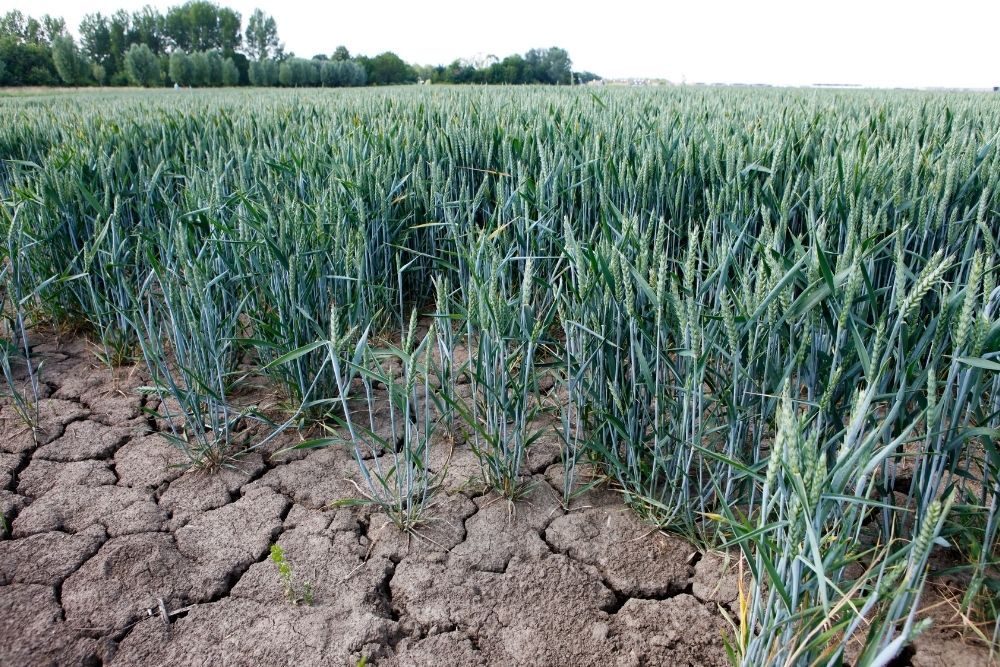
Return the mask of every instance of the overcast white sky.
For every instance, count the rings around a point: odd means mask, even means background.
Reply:
[[[597,2],[554,0],[509,0],[488,3],[465,0],[354,0],[347,3],[297,0],[231,0],[219,2],[240,12],[245,20],[256,6],[275,17],[285,48],[307,58],[345,44],[352,53],[374,54],[391,49],[411,63],[436,64],[483,54],[506,55],[535,47],[558,46],[568,49],[576,70],[590,70],[607,77],[654,77],[687,82],[730,82],[779,84],[850,83],[874,86],[916,86],[990,87],[1000,84],[1000,3],[996,0],[824,0],[682,0]],[[150,3],[162,10],[179,2],[104,0],[2,0],[0,12],[12,7],[38,17],[46,13],[63,16],[74,32],[84,14],[95,11],[133,10]]]

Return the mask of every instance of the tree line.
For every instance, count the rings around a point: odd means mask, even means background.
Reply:
[[[568,53],[560,48],[536,49],[501,59],[491,56],[477,61],[457,60],[446,66],[414,66],[390,51],[375,56],[351,55],[345,46],[337,47],[333,54],[302,58],[286,51],[279,37],[275,19],[257,8],[243,25],[241,13],[205,0],[191,0],[161,13],[150,5],[132,13],[122,9],[110,15],[87,14],[79,25],[79,43],[68,31],[64,19],[47,15],[37,19],[13,9],[0,17],[0,86],[80,86],[97,85],[154,87],[163,85],[194,86],[319,86],[336,87],[416,83],[553,84],[583,83],[598,77],[590,73],[574,73]]]

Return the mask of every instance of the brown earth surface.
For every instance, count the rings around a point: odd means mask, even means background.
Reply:
[[[0,665],[356,665],[363,657],[369,665],[727,665],[720,636],[729,630],[721,612],[730,610],[737,597],[735,567],[718,554],[702,554],[682,540],[651,529],[623,507],[616,493],[599,487],[576,499],[568,511],[561,505],[557,443],[542,439],[528,457],[533,477],[527,496],[513,507],[467,482],[479,469],[469,447],[438,445],[430,464],[448,471],[425,526],[414,535],[403,534],[372,507],[334,507],[334,501],[358,497],[356,462],[344,448],[271,455],[296,440],[294,433],[214,474],[182,469],[183,457],[155,428],[158,422],[144,411],[158,406],[135,391],[147,381],[139,369],[108,370],[97,365],[85,343],[75,340],[38,345],[34,352],[44,363],[39,435],[34,439],[3,404],[0,460]],[[943,628],[915,647],[911,665],[991,665],[988,655]],[[276,542],[284,550],[299,592],[310,586],[312,603],[290,604],[268,550]]]

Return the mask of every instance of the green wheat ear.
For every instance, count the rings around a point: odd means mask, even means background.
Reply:
[[[325,92],[208,93],[194,97],[125,92],[63,96],[44,103],[1,97],[0,155],[0,235],[0,392],[17,419],[37,432],[43,363],[30,352],[38,326],[87,331],[105,364],[124,363],[134,350],[170,423],[172,443],[194,464],[213,469],[230,464],[261,426],[272,440],[285,427],[329,426],[332,432],[297,447],[353,443],[364,495],[409,532],[430,517],[440,472],[427,464],[434,428],[461,433],[480,463],[479,482],[518,499],[533,478],[531,449],[562,409],[564,503],[604,478],[653,523],[709,546],[737,549],[752,581],[742,594],[729,656],[741,665],[841,663],[847,642],[865,642],[857,664],[886,664],[915,634],[928,554],[945,540],[972,571],[962,617],[994,623],[1000,504],[966,487],[992,489],[1000,464],[987,439],[1000,425],[998,216],[1000,153],[988,132],[1000,124],[1000,106],[983,96],[922,93],[665,89],[581,91],[438,89],[341,96],[333,105]],[[315,591],[277,544],[269,553],[289,604],[309,603]],[[273,415],[255,413],[239,386],[257,375],[280,395]],[[562,382],[541,401],[536,377],[549,372]],[[392,436],[363,415],[388,409]],[[960,494],[953,506],[932,504],[952,485]],[[922,474],[899,476],[899,464],[911,461]],[[389,345],[399,376],[382,368]],[[436,303],[437,325],[422,333]]]

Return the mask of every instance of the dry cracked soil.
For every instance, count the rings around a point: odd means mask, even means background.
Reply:
[[[295,440],[293,435],[240,459],[237,465],[212,474],[184,470],[177,450],[161,435],[145,409],[157,406],[135,390],[145,382],[139,369],[108,370],[96,365],[84,341],[51,339],[33,350],[44,361],[39,433],[33,438],[3,404],[0,456],[0,666],[69,665],[356,665],[364,658],[369,665],[724,665],[721,634],[729,630],[722,614],[737,600],[737,578],[720,554],[701,554],[688,543],[644,526],[609,489],[592,489],[567,510],[560,504],[558,448],[542,441],[530,454],[530,492],[514,507],[466,483],[479,469],[467,446],[439,447],[431,465],[449,468],[425,525],[415,536],[402,533],[371,507],[339,507],[334,501],[357,496],[355,462],[346,450],[336,448],[272,455]],[[987,654],[975,652],[945,631],[937,631],[908,658],[913,666],[990,664]],[[298,592],[310,589],[311,603],[290,603],[269,550],[275,542],[284,549]]]

